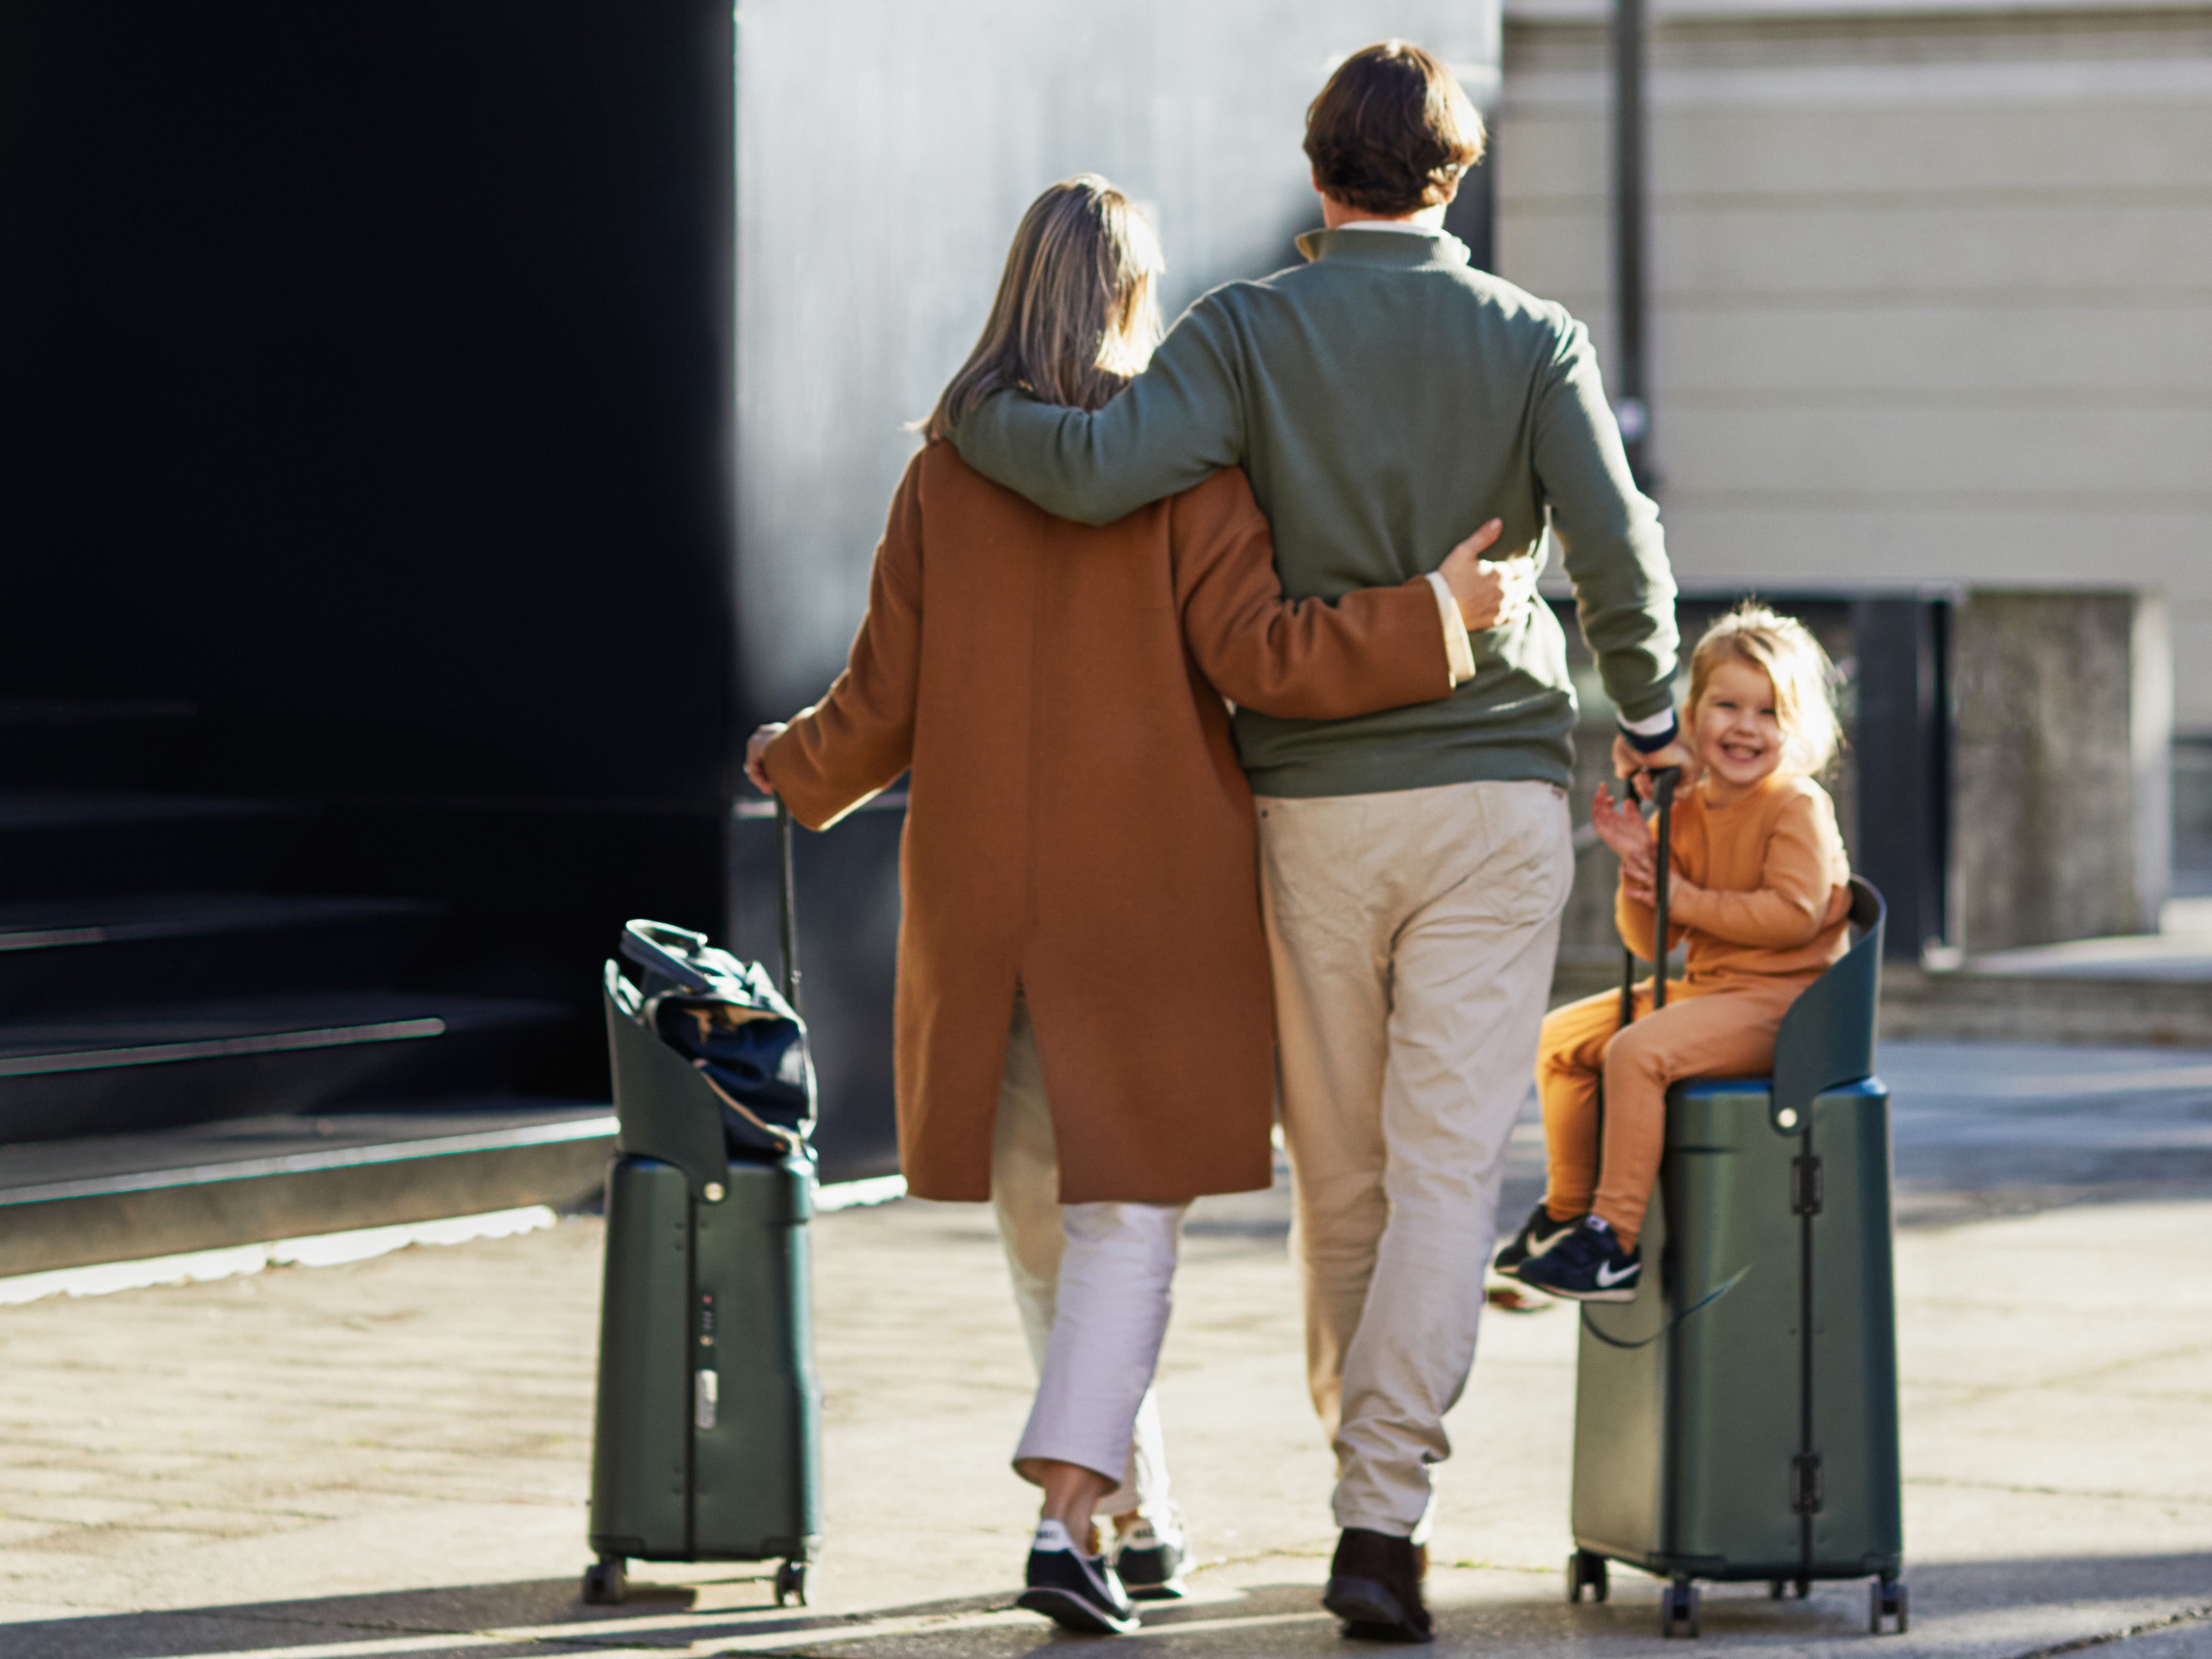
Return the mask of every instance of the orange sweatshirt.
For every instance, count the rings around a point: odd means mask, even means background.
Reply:
[[[1672,813],[1669,948],[1688,937],[1687,969],[1690,980],[1745,975],[1777,976],[1812,974],[1838,961],[1846,951],[1849,865],[1829,795],[1811,779],[1778,773],[1728,807],[1708,805],[1702,783],[1676,799]],[[1655,919],[1650,906],[1630,901],[1624,890],[1617,893],[1616,919],[1623,941],[1641,957],[1651,958]]]

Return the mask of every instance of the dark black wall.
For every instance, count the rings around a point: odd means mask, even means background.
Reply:
[[[588,998],[620,917],[648,914],[720,932],[738,747],[731,607],[732,25],[728,0],[389,0],[354,7],[23,0],[0,16],[0,697],[155,697],[194,706],[189,787],[314,799],[323,827],[284,879],[302,889],[434,894],[459,907],[431,975],[453,986]],[[592,1087],[600,1064],[589,1020],[550,1069]]]

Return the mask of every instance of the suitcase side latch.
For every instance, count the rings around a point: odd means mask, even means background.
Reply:
[[[1821,1460],[1818,1454],[1805,1453],[1793,1458],[1791,1485],[1791,1513],[1802,1516],[1820,1513],[1823,1500]]]
[[[1791,1164],[1791,1200],[1793,1213],[1801,1216],[1817,1215],[1822,1210],[1823,1186],[1821,1160],[1816,1154],[1793,1158]]]
[[[698,1342],[693,1404],[695,1429],[702,1432],[717,1427],[719,1380],[715,1348],[716,1329],[714,1294],[710,1291],[699,1293],[698,1315]]]

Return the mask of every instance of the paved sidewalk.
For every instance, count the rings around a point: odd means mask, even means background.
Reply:
[[[6,1659],[331,1659],[592,1653],[1006,1656],[1083,1645],[1008,1607],[1033,1503],[1005,1462],[1027,1405],[1027,1364],[987,1216],[976,1208],[903,1203],[817,1222],[820,1360],[828,1393],[829,1542],[812,1608],[778,1611],[754,1569],[646,1568],[629,1607],[590,1610],[574,1598],[583,1535],[600,1225],[585,1218],[540,1233],[315,1269],[0,1310],[0,1648]],[[2212,1254],[2212,1054],[1898,1044],[1882,1060],[1899,1097],[1900,1274],[1912,1632],[1869,1652],[2014,1659],[2079,1651],[2148,1659],[2212,1654],[2212,1288],[2194,1265]],[[1191,1603],[1153,1615],[1132,1654],[1355,1655],[1315,1604],[1328,1550],[1328,1463],[1304,1401],[1279,1194],[1199,1206],[1161,1382],[1178,1483],[1207,1565]],[[1458,1409],[1431,1584],[1446,1655],[1659,1655],[1656,1583],[1620,1573],[1611,1603],[1569,1608],[1561,1592],[1575,1320],[1559,1309],[1489,1319],[1470,1395]],[[1708,1590],[1705,1643],[1783,1656],[1867,1642],[1863,1587],[1774,1603],[1759,1586]],[[1538,1144],[1531,1124],[1519,1139],[1509,1214],[1531,1201]]]

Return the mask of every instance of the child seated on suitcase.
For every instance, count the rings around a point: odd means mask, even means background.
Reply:
[[[1708,629],[1693,653],[1686,726],[1698,776],[1676,796],[1671,823],[1668,947],[1687,939],[1686,977],[1668,982],[1667,1005],[1654,1013],[1649,981],[1634,992],[1635,1022],[1621,1030],[1619,992],[1609,992],[1554,1010],[1542,1025],[1537,1071],[1549,1160],[1547,1198],[1495,1261],[1498,1270],[1555,1296],[1585,1301],[1628,1301],[1634,1296],[1643,1264],[1638,1241],[1662,1158],[1667,1088],[1688,1077],[1764,1075],[1771,1070],[1778,1027],[1791,1002],[1846,950],[1849,870],[1831,799],[1815,780],[1833,758],[1838,738],[1827,657],[1802,623],[1748,603]],[[1615,915],[1622,939],[1639,957],[1654,960],[1655,834],[1632,799],[1615,802],[1601,786],[1594,802],[1594,826],[1622,861]]]

